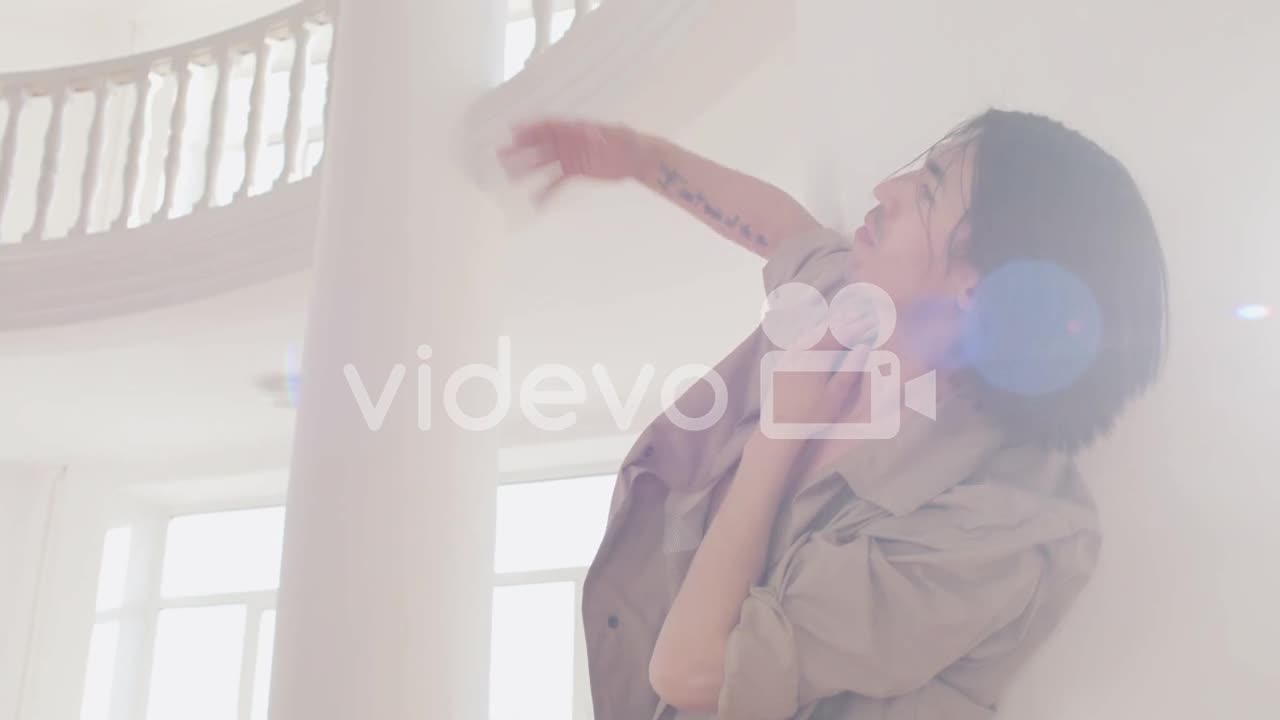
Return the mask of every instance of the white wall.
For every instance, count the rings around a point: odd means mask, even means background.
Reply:
[[[1047,113],[1099,141],[1128,165],[1146,195],[1163,238],[1171,281],[1172,346],[1163,381],[1082,464],[1100,503],[1106,541],[1098,573],[1065,624],[1012,687],[1001,716],[1009,719],[1280,717],[1280,561],[1280,525],[1273,520],[1280,496],[1280,450],[1273,439],[1280,420],[1280,317],[1249,323],[1233,316],[1235,306],[1258,301],[1280,309],[1280,138],[1280,95],[1271,90],[1280,61],[1280,8],[1260,0],[1154,6],[1140,0],[950,3],[939,0],[863,3],[805,0],[794,66],[785,56],[770,64],[678,138],[695,149],[826,201],[825,219],[858,218],[873,205],[870,188],[963,119],[990,106]],[[636,189],[568,191],[558,206],[513,239],[514,267],[540,269],[521,291],[528,299],[512,323],[520,331],[583,354],[580,368],[597,358],[629,379],[640,361],[716,360],[752,321],[754,309],[738,303],[759,293],[758,263]],[[812,140],[839,157],[833,167],[816,167]],[[840,188],[814,182],[822,171],[839,179]]]
[[[54,482],[59,472],[59,468],[41,468],[4,462],[0,468],[0,584],[5,589],[0,594],[0,717],[16,717],[31,648],[31,628],[35,611],[41,564],[46,548],[46,534]]]
[[[1047,113],[1095,138],[1128,165],[1146,194],[1163,237],[1171,274],[1172,350],[1163,383],[1110,440],[1088,455],[1084,465],[1101,504],[1106,540],[1099,573],[1066,625],[1010,693],[1004,718],[1273,718],[1280,715],[1280,565],[1274,556],[1280,537],[1274,511],[1280,498],[1280,454],[1273,437],[1280,420],[1280,317],[1252,324],[1232,317],[1233,306],[1254,301],[1280,306],[1280,205],[1280,138],[1280,95],[1273,90],[1280,59],[1280,8],[1267,1],[1234,0],[1213,5],[1103,0],[960,3],[920,0],[891,3],[843,3],[802,1],[811,74],[824,70],[829,89],[812,107],[824,134],[843,150],[854,218],[870,207],[864,189],[959,120],[987,104]]]
[[[69,468],[59,479],[55,489],[35,608],[31,624],[32,642],[25,677],[21,718],[77,718],[81,707],[81,680],[84,672],[92,627],[103,536],[111,495],[90,473]]]
[[[66,468],[0,461],[0,585],[6,589],[0,595],[0,712],[7,718],[76,718],[80,709],[80,688],[92,623],[105,513],[112,504],[104,486],[82,473],[68,472]]]

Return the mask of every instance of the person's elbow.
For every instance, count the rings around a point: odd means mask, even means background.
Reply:
[[[687,660],[654,653],[649,666],[649,678],[651,686],[662,701],[680,711],[702,713],[716,713],[723,677],[723,668],[712,662],[706,662],[700,666]]]

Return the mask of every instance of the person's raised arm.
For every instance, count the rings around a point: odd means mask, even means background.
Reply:
[[[570,178],[582,177],[606,181],[635,180],[684,209],[723,236],[767,259],[788,238],[822,227],[802,205],[778,187],[716,163],[665,140],[638,132],[626,126],[563,120],[544,120],[515,128],[511,144],[499,151],[509,174],[516,180],[556,163],[560,171],[534,198],[541,205]]]

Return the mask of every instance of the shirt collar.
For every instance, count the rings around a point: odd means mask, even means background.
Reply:
[[[1003,435],[981,410],[976,387],[971,382],[957,386],[939,400],[936,420],[903,409],[899,432],[891,439],[865,441],[819,470],[828,476],[838,473],[858,496],[868,500],[896,515],[907,514],[919,508],[933,498],[967,479],[1001,443]]]
[[[858,496],[898,516],[910,513],[952,487],[968,479],[1003,442],[1005,437],[981,409],[977,380],[967,379],[959,381],[939,397],[935,420],[903,407],[899,432],[890,439],[866,440],[822,468],[808,468],[804,473],[821,472],[824,478],[839,475]],[[654,473],[669,487],[683,491],[705,489],[689,486],[702,462],[705,442],[674,426],[662,414],[643,433],[622,463],[629,477],[648,471]],[[759,379],[753,376],[748,386],[745,414],[735,433],[724,433],[708,474],[708,480],[719,476],[719,472],[740,457],[745,439],[759,418]],[[698,383],[688,392],[697,394],[706,383]]]

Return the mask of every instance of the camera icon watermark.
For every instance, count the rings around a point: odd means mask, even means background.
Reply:
[[[761,359],[760,386],[761,409],[759,423],[762,434],[773,439],[889,439],[895,437],[901,428],[903,406],[931,419],[937,419],[936,373],[932,371],[903,383],[900,357],[882,348],[894,332],[897,321],[896,307],[887,292],[872,283],[856,283],[840,288],[829,304],[821,292],[804,283],[786,283],[773,290],[767,298],[768,309],[762,322],[763,334],[780,349],[764,353]],[[869,420],[824,423],[780,421],[775,411],[776,376],[785,372],[834,372],[861,372],[860,392],[868,396]],[[874,319],[871,331],[852,338],[847,328],[866,324],[832,322],[836,318]],[[844,347],[838,350],[814,349],[829,332]],[[864,346],[868,348],[863,363],[850,365],[848,352]]]

